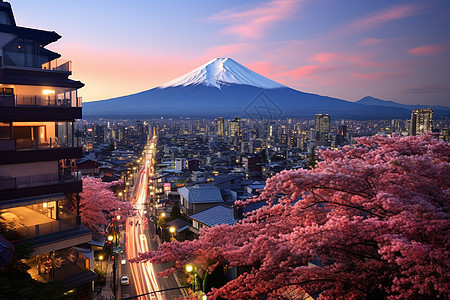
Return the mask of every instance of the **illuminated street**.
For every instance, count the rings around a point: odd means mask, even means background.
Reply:
[[[141,252],[155,250],[157,246],[156,242],[151,239],[149,230],[151,229],[151,236],[154,236],[154,225],[150,227],[147,218],[147,195],[149,176],[153,176],[153,157],[154,141],[152,141],[150,148],[146,153],[139,173],[139,177],[135,181],[134,191],[132,195],[132,202],[137,212],[136,216],[129,218],[126,224],[126,247],[127,259],[131,259],[137,256]],[[154,265],[149,262],[136,264],[129,263],[131,283],[134,285],[136,295],[146,294],[147,293],[169,288],[173,288],[178,286],[173,276],[165,278],[157,277],[156,273],[160,272],[164,269],[159,265]],[[137,299],[171,299],[184,296],[179,290],[172,291],[153,293],[149,295],[140,297]],[[130,292],[129,294],[121,296],[134,296]]]

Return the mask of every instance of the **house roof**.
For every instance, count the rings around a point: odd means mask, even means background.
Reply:
[[[169,222],[167,222],[167,226],[168,228],[172,227],[176,227],[175,228],[177,232],[181,232],[187,229],[188,229],[190,224],[187,222],[178,218],[175,219]]]
[[[191,187],[182,187],[178,189],[179,194],[183,196],[189,203],[214,203],[223,202],[222,195],[221,197],[220,189],[214,185],[204,184],[200,185],[196,185]]]
[[[80,168],[87,168],[98,167],[102,165],[103,164],[90,159],[89,159],[77,163],[77,167]]]
[[[251,184],[247,186],[254,190],[258,190],[262,189],[260,190],[264,189],[266,185],[264,184]]]
[[[214,176],[214,180],[216,184],[220,184],[225,183],[225,182],[243,178],[243,176],[241,175],[226,174],[224,175],[219,175],[215,177]]]
[[[189,218],[210,227],[223,224],[233,225],[238,221],[233,218],[233,209],[230,207],[228,207],[220,204],[201,211],[189,216]]]

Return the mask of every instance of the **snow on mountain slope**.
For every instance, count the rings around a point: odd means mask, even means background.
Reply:
[[[223,86],[229,84],[235,84],[248,85],[260,88],[268,89],[281,88],[285,88],[287,87],[256,73],[247,68],[230,58],[216,58],[194,70],[165,84],[160,86],[159,88],[164,88],[180,86],[197,85],[204,84],[202,85],[215,87],[219,89]]]

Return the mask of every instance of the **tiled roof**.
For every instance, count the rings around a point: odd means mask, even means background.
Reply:
[[[226,224],[233,225],[238,221],[233,218],[233,209],[222,205],[217,205],[199,212],[189,216],[189,218],[194,220],[207,226],[212,227],[217,225]]]
[[[166,224],[168,228],[173,227],[175,227],[176,231],[180,232],[184,230],[189,228],[189,223],[183,220],[177,218],[171,221]]]
[[[214,203],[223,202],[223,200],[219,188],[213,185],[196,185],[191,187],[182,187],[178,189],[179,194],[183,196],[190,203]]]

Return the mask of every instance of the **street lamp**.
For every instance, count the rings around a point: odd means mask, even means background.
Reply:
[[[171,233],[171,238],[174,239],[174,234],[176,230],[175,227],[174,228],[173,226],[169,228],[169,232]]]
[[[185,268],[188,273],[189,273],[193,272],[193,266],[191,265],[186,265],[186,267]],[[196,275],[194,272],[193,276],[194,276],[194,281],[193,290],[195,293],[196,287]]]
[[[101,255],[98,257],[101,263],[101,273],[103,270],[102,265],[103,257],[104,259],[103,255]]]

